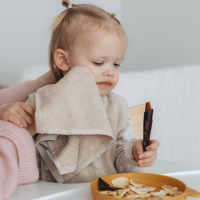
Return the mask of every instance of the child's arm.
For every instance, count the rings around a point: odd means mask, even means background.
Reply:
[[[129,116],[128,120],[126,124],[126,128],[125,126],[124,129],[118,133],[116,148],[116,153],[115,166],[117,173],[123,173],[136,172],[140,172],[141,170],[138,165],[137,161],[135,160],[133,155],[132,152],[132,148],[137,141],[138,141],[133,134],[131,117]]]
[[[159,142],[155,140],[151,140],[151,145],[148,146],[148,151],[144,152],[143,151],[142,140],[137,140],[133,134],[131,117],[129,116],[127,124],[127,126],[118,134],[117,145],[116,155],[115,166],[118,173],[132,172],[136,172],[140,171],[140,167],[147,167],[153,164],[157,156],[157,149],[159,146]]]

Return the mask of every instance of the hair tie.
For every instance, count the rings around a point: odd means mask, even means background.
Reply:
[[[72,8],[72,5],[69,0],[62,0],[62,4],[65,8],[66,6],[66,9]]]

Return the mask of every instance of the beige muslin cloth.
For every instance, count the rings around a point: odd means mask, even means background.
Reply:
[[[102,103],[102,99],[100,96],[99,90],[96,84],[93,74],[86,68],[78,66],[70,70],[64,78],[63,78],[56,84],[43,87],[36,92],[36,111],[35,115],[36,123],[36,132],[39,134],[36,140],[36,146],[40,155],[53,176],[58,177],[56,181],[59,182],[64,182],[74,176],[85,168],[108,149],[114,137],[112,131],[105,109]],[[65,175],[64,179],[60,179],[60,175]],[[52,156],[51,162],[47,155]]]

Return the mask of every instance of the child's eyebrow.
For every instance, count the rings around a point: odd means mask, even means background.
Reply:
[[[106,59],[110,58],[110,57],[106,55],[102,55],[99,57]],[[115,60],[124,60],[124,57],[120,57],[122,58],[118,58]]]

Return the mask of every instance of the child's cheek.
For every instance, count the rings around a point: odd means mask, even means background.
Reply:
[[[116,82],[112,84],[112,89],[114,89],[118,82]]]

